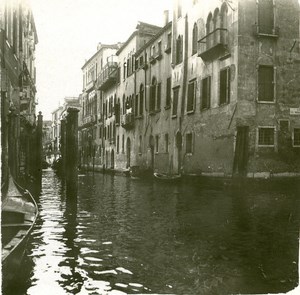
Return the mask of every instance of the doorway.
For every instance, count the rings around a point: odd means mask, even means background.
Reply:
[[[249,131],[249,126],[238,126],[237,129],[236,141],[234,158],[233,169],[233,174],[243,176],[245,176],[247,172],[248,154]]]

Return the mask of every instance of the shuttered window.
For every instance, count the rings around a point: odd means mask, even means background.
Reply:
[[[168,79],[167,77],[166,92],[166,107],[170,107],[171,103],[171,77],[169,77]]]
[[[300,128],[294,128],[293,133],[293,146],[296,147],[300,147]]]
[[[201,108],[202,110],[210,108],[210,104],[211,86],[211,77],[209,76],[202,80],[201,95]]]
[[[178,87],[174,89],[173,90],[173,104],[172,115],[175,116],[177,115],[178,104],[179,94],[179,87]]]
[[[260,65],[258,71],[258,101],[266,101],[270,102],[274,101],[274,67],[272,66],[264,66]]]
[[[229,103],[230,101],[230,68],[227,68],[220,71],[220,105]]]
[[[258,17],[259,33],[264,34],[273,34],[274,24],[274,15],[273,0],[259,0],[258,5]]]
[[[195,87],[196,81],[193,81],[188,84],[188,89],[187,106],[187,112],[190,112],[194,110],[194,105],[195,91]]]

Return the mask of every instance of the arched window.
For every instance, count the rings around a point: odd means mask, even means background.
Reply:
[[[144,86],[142,83],[140,86],[139,102],[139,115],[142,115],[143,114],[144,102]]]
[[[197,49],[198,33],[198,28],[197,23],[194,23],[192,38],[192,54],[193,56],[196,52],[197,54]]]
[[[220,40],[222,44],[227,44],[227,21],[228,7],[226,3],[223,3],[222,8],[221,6],[220,19],[220,27],[222,28],[221,33]]]
[[[213,43],[213,38],[212,34],[209,33],[212,33],[213,29],[213,22],[212,13],[209,13],[206,24],[206,36],[207,34],[206,43],[206,48],[207,50],[211,48]]]
[[[220,15],[219,10],[217,7],[214,12],[213,23],[213,41],[214,45],[220,43],[220,32],[221,34],[220,25]]]
[[[155,77],[154,78],[153,76],[152,81],[150,88],[150,95],[149,110],[150,112],[154,112],[155,110],[156,92],[157,81]]]

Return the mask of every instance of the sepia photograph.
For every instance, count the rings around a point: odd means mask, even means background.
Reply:
[[[203,295],[299,294],[300,180],[300,0],[21,0],[0,0],[1,171],[1,295],[115,295],[138,294]]]

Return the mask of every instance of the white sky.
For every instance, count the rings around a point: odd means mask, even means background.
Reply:
[[[142,21],[161,26],[163,25],[163,10],[171,10],[172,6],[173,0],[30,0],[35,20],[39,41],[36,48],[37,90],[37,94],[38,102],[37,111],[42,111],[45,120],[51,119],[51,113],[66,96],[77,96],[81,93],[82,87],[82,74],[81,69],[86,59],[90,58],[96,51],[98,42],[106,44],[111,44],[119,42],[124,42],[134,30],[138,21]],[[170,21],[172,17],[170,12]]]

